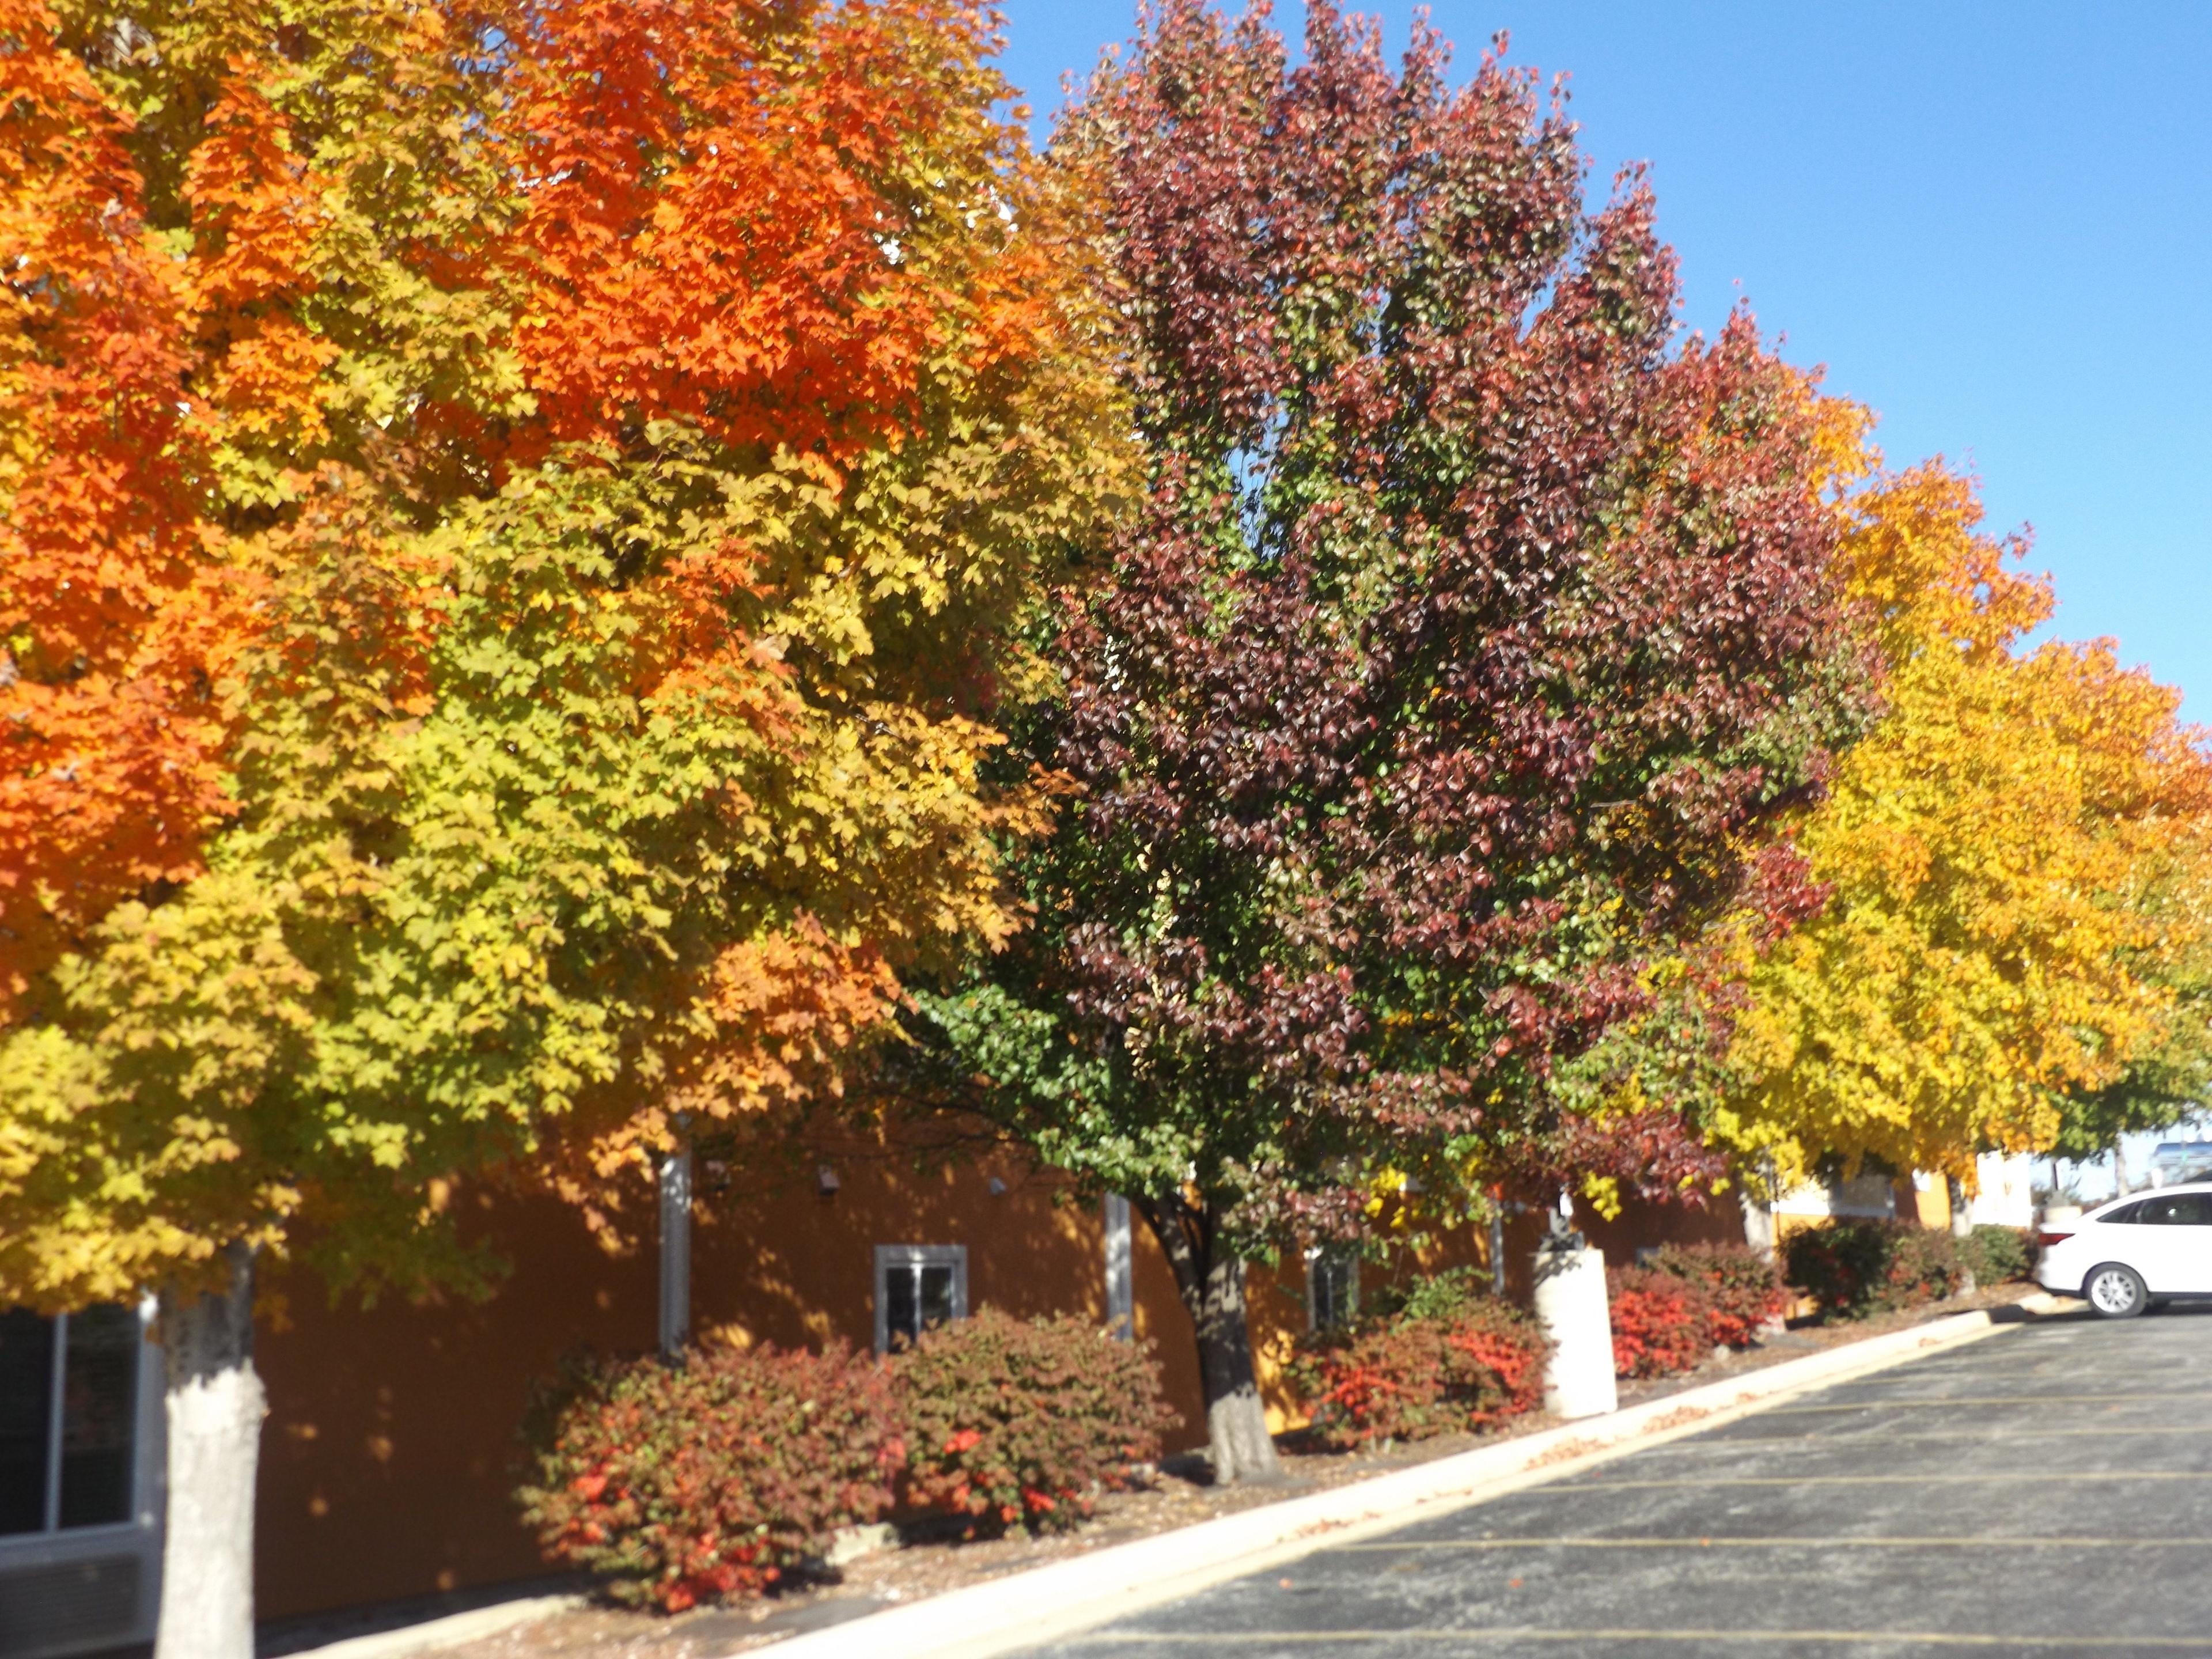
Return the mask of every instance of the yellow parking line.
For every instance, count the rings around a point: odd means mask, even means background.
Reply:
[[[1978,1443],[2033,1442],[2056,1438],[2151,1436],[2162,1437],[2194,1433],[2212,1434],[2212,1423],[2196,1423],[2172,1426],[2106,1425],[2066,1429],[2004,1431],[1980,1434],[1970,1429],[1900,1432],[1886,1430],[1835,1433],[1810,1429],[1797,1434],[1766,1436],[1743,1435],[1694,1438],[1645,1449],[1638,1456],[1668,1455],[1721,1449],[1734,1446],[1775,1444],[1802,1446],[1815,1442],[1824,1445],[1883,1444],[1923,1442],[1949,1443],[1966,1440]]]
[[[2212,1652],[2212,1637],[2065,1638],[1919,1632],[1856,1632],[1805,1629],[1751,1631],[1737,1629],[1585,1628],[1568,1629],[1500,1626],[1459,1630],[1390,1629],[1320,1632],[1210,1632],[1180,1638],[1175,1632],[1101,1632],[1079,1639],[1098,1644],[1152,1646],[1182,1641],[1209,1648],[1271,1644],[1306,1646],[1383,1642],[1464,1643],[1503,1642],[1582,1643],[1638,1641],[1729,1644],[1809,1643],[1844,1645],[1911,1644],[1974,1648],[2005,1647],[2073,1651],[2154,1649],[2162,1650]]]
[[[2212,1471],[2099,1471],[2055,1473],[2048,1471],[2011,1471],[1984,1474],[1938,1474],[1814,1475],[1781,1477],[1693,1476],[1668,1480],[1582,1480],[1564,1481],[1554,1490],[1577,1492],[1735,1486],[1782,1487],[1822,1486],[1920,1486],[2002,1483],[2111,1481],[2212,1481]]]
[[[1992,1396],[1954,1396],[1929,1399],[1890,1397],[1843,1403],[1776,1407],[1762,1413],[1770,1416],[1844,1413],[1888,1408],[1929,1409],[1960,1406],[1978,1407],[2011,1405],[2045,1407],[2054,1404],[2091,1403],[2131,1401],[2186,1399],[2212,1401],[2212,1390],[2166,1390],[2093,1394],[2059,1395],[2032,1393]]]
[[[1850,1535],[1824,1537],[1773,1536],[1638,1537],[1537,1536],[1458,1540],[1374,1540],[1338,1546],[1318,1553],[1381,1553],[1397,1551],[1494,1551],[1529,1548],[1650,1549],[1754,1548],[2014,1548],[2118,1549],[2212,1548],[2212,1537],[2112,1538],[2040,1535],[1972,1537],[1943,1536]]]

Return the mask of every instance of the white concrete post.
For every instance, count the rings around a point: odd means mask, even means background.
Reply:
[[[1134,1340],[1131,1213],[1127,1199],[1120,1195],[1108,1195],[1103,1200],[1102,1213],[1104,1237],[1103,1254],[1106,1324],[1113,1334],[1122,1341]]]
[[[1776,1260],[1778,1242],[1774,1206],[1780,1194],[1780,1182],[1775,1161],[1771,1156],[1761,1159],[1756,1181],[1749,1178],[1740,1179],[1737,1184],[1747,1245],[1768,1260]]]
[[[1745,1241],[1750,1249],[1770,1261],[1775,1258],[1777,1245],[1775,1224],[1772,1209],[1747,1191],[1742,1191],[1739,1198],[1743,1215]]]
[[[1600,1250],[1581,1246],[1579,1234],[1554,1235],[1561,1242],[1573,1240],[1572,1247],[1559,1248],[1551,1241],[1535,1255],[1534,1306],[1539,1319],[1553,1346],[1546,1378],[1546,1409],[1559,1418],[1569,1419],[1609,1413],[1618,1408],[1618,1401],[1603,1256]]]
[[[659,1346],[663,1362],[679,1364],[690,1338],[692,1156],[688,1139],[663,1158],[659,1172]]]

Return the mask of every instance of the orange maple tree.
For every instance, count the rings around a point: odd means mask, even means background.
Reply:
[[[28,974],[121,894],[193,872],[201,836],[226,805],[210,672],[237,633],[238,607],[203,525],[195,483],[207,463],[204,440],[181,392],[192,369],[193,292],[188,273],[143,233],[143,190],[128,146],[131,128],[39,8],[9,0],[0,9],[9,100],[0,110],[0,244],[8,270],[6,331],[0,334],[0,494],[8,509],[0,520],[0,998],[21,994]]]
[[[479,1271],[438,1196],[455,1172],[547,1166],[562,1144],[580,1195],[665,1139],[671,1112],[734,1115],[832,1085],[846,1051],[887,1018],[910,971],[945,966],[1012,927],[994,836],[1035,820],[1029,786],[992,779],[995,710],[1048,683],[1028,641],[1059,550],[1091,536],[1115,486],[1123,439],[1072,201],[1035,164],[994,70],[989,15],[951,0],[788,3],[304,0],[279,12],[234,0],[0,0],[0,1301],[61,1308],[159,1286],[184,1389],[228,1377],[228,1417],[173,1434],[231,1449],[189,1466],[246,1469],[258,1418],[244,1334],[257,1252],[309,1255],[333,1282],[469,1279]],[[217,1598],[251,1509],[251,1478],[171,1535],[173,1592]],[[214,1651],[251,1634],[233,1595]]]

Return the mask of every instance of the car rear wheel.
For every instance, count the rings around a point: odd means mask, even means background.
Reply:
[[[2146,1283],[2133,1269],[2118,1263],[2105,1263],[2092,1269],[2085,1279],[2083,1295],[2098,1315],[2109,1318],[2134,1317],[2144,1312],[2150,1300]]]

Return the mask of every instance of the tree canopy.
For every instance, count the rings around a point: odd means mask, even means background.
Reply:
[[[984,15],[939,0],[734,8],[679,0],[477,8],[332,0],[287,9],[6,2],[0,210],[9,313],[0,345],[0,1296],[54,1306],[216,1274],[227,1243],[309,1248],[337,1282],[472,1273],[442,1219],[442,1177],[569,1149],[573,1188],[638,1157],[670,1111],[738,1112],[828,1085],[842,1048],[889,1018],[902,971],[943,969],[1012,926],[993,839],[1035,815],[1026,780],[986,777],[1000,700],[1030,693],[1041,578],[1115,489],[1121,441],[1070,210],[1004,112]]]
[[[1978,1151],[2049,1151],[2067,1127],[2100,1152],[2120,1129],[2168,1123],[2205,1081],[2206,840],[2212,771],[2193,732],[2177,722],[2178,694],[2118,665],[2110,642],[2024,644],[2053,608],[2049,583],[2014,569],[2013,548],[1978,532],[1981,507],[1968,481],[1931,465],[1875,481],[1856,498],[1840,556],[1851,590],[1878,633],[1885,665],[1883,718],[1840,762],[1826,802],[1808,815],[1794,837],[1826,897],[1817,914],[1774,943],[1750,969],[1732,1058],[1741,1080],[1716,1128],[1743,1146],[1778,1147],[1791,1170],[1823,1152],[1969,1176]]]
[[[1372,28],[1313,5],[1298,66],[1256,9],[1235,23],[1182,0],[1152,11],[1126,62],[1103,70],[1056,140],[1055,155],[1097,184],[1150,492],[1102,565],[1066,594],[1058,644],[1067,692],[1022,734],[1026,753],[1072,781],[1054,836],[1020,864],[1034,918],[981,981],[927,1003],[931,1020],[983,1105],[1054,1164],[1133,1200],[1168,1248],[1200,1328],[1212,1402],[1250,1384],[1236,1280],[1244,1257],[1294,1238],[1357,1230],[1378,1181],[1416,1174],[1441,1192],[1510,1169],[1548,1178],[1596,1146],[1644,1172],[1685,1142],[1674,1119],[1601,1127],[1574,1120],[1549,1086],[1553,1066],[1649,998],[1638,969],[1656,948],[1739,899],[1759,827],[1816,785],[1858,716],[1863,663],[1829,574],[1836,522],[1820,492],[1824,433],[1815,400],[1739,316],[1717,342],[1677,341],[1674,265],[1638,177],[1586,214],[1583,161],[1563,112],[1493,56],[1454,90],[1443,41],[1423,27],[1395,76]],[[1217,1464],[1240,1466],[1217,1423]]]

